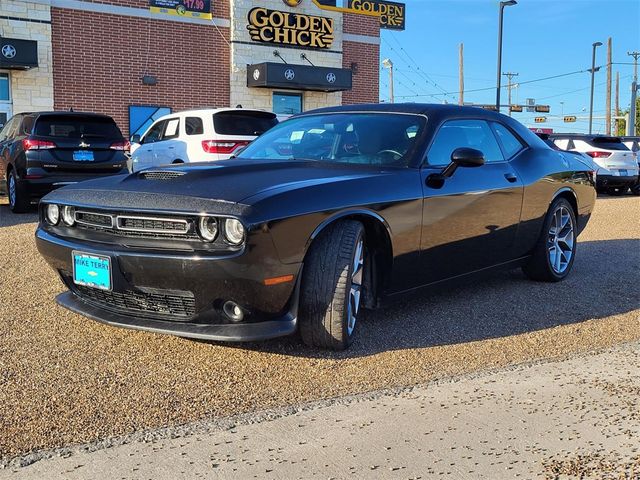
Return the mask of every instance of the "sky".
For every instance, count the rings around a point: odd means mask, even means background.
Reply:
[[[614,105],[616,71],[620,76],[620,109],[628,109],[633,71],[633,58],[627,55],[627,51],[640,51],[640,0],[518,0],[518,4],[504,9],[502,71],[518,73],[513,82],[522,82],[591,69],[592,43],[603,42],[596,52],[596,66],[603,66],[595,75],[594,112],[593,133],[605,133],[607,39],[612,36],[612,109]],[[495,104],[499,2],[495,0],[404,0],[406,4],[406,31],[381,30],[381,59],[390,58],[394,65],[395,102],[458,103],[458,50],[460,42],[464,44],[465,102]],[[583,72],[557,78],[520,85],[512,90],[512,103],[524,104],[527,98],[534,98],[538,104],[548,104],[552,108],[549,114],[513,113],[514,117],[526,125],[550,128],[557,132],[588,132],[588,123],[591,73]],[[381,67],[380,76],[380,100],[389,101],[389,72]],[[563,123],[562,115],[576,115],[577,123]],[[547,123],[534,123],[534,116],[547,116]],[[503,87],[501,103],[507,105],[507,92]],[[506,85],[507,78],[502,76],[502,86]],[[490,88],[476,93],[470,90]]]

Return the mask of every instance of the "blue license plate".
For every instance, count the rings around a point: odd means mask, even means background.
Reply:
[[[112,290],[111,273],[111,259],[108,257],[72,251],[73,271],[73,280],[75,284],[106,290]]]
[[[73,160],[76,161],[94,161],[94,152],[89,150],[82,150],[78,151],[74,151],[73,154]]]

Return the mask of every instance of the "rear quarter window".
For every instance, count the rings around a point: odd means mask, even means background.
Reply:
[[[253,136],[259,136],[277,124],[278,120],[274,114],[267,112],[261,112],[249,111],[245,112],[239,111],[226,111],[213,114],[214,129],[217,134],[226,135]]]
[[[47,115],[37,118],[34,135],[57,138],[102,138],[117,139],[122,138],[122,134],[113,120],[108,117],[74,115]]]

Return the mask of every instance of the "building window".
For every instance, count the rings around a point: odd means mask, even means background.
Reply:
[[[273,112],[277,114],[291,115],[303,112],[302,111],[302,93],[291,93],[273,92]]]
[[[0,73],[0,102],[10,102],[10,95],[9,74],[7,73]]]

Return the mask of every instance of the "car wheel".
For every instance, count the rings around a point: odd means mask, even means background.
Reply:
[[[613,187],[608,189],[607,193],[610,195],[615,196],[620,196],[626,193],[628,187],[617,187],[613,188]]]
[[[18,179],[14,170],[11,170],[7,178],[7,194],[9,201],[9,206],[12,212],[17,213],[23,213],[29,211],[30,204],[28,195],[24,186]]]
[[[637,183],[631,187],[631,193],[634,195],[639,196],[640,194],[640,183]]]
[[[356,326],[360,311],[366,257],[365,252],[365,229],[359,221],[345,220],[330,226],[313,242],[305,260],[303,272],[300,305],[299,328],[302,339],[308,345],[327,349],[338,350],[346,349],[353,341]]]
[[[553,202],[545,218],[541,234],[534,248],[533,255],[523,269],[524,273],[531,279],[540,281],[555,282],[563,280],[570,272],[575,258],[576,248],[576,217],[572,206],[565,198],[559,198]]]

